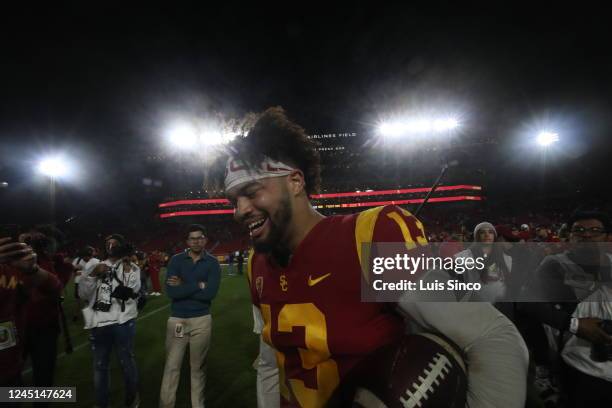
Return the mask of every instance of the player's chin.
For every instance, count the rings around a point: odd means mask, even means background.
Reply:
[[[267,253],[271,252],[274,248],[274,244],[268,239],[262,238],[264,237],[260,237],[258,238],[252,238],[252,242],[254,250],[257,252],[263,253]]]
[[[279,246],[280,242],[277,235],[271,231],[265,233],[267,234],[263,234],[256,237],[252,237],[252,243],[254,248],[256,252],[267,253],[271,252]]]

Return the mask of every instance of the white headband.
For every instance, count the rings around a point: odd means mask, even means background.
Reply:
[[[288,175],[295,169],[288,165],[279,161],[275,161],[267,156],[262,162],[259,167],[250,167],[233,157],[230,157],[227,162],[225,173],[225,192],[239,185],[249,182],[255,181],[266,178],[276,177],[280,177]]]

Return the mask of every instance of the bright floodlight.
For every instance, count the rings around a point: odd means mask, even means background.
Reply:
[[[226,144],[233,140],[237,135],[234,133],[226,133],[221,131],[215,130],[210,131],[204,134],[201,140],[204,145],[209,146],[217,146],[222,144]]]
[[[56,178],[66,175],[67,171],[67,167],[65,162],[61,158],[57,157],[43,159],[39,164],[38,167],[39,172],[49,177]]]
[[[545,147],[549,146],[554,143],[559,141],[559,137],[557,133],[546,131],[542,131],[544,132],[539,133],[536,140],[539,145]]]
[[[181,126],[177,127],[170,131],[169,135],[169,139],[172,145],[181,149],[188,149],[197,146],[198,138],[195,130],[188,126]]]
[[[379,127],[379,131],[382,135],[389,136],[397,136],[405,132],[405,126],[399,123],[382,123]]]
[[[384,136],[397,136],[405,134],[420,134],[441,133],[451,131],[459,126],[459,122],[453,118],[420,118],[401,122],[383,123],[378,127],[379,133]]]
[[[446,128],[447,130],[451,130],[457,128],[459,125],[459,123],[457,119],[452,118],[448,118],[445,122],[446,122]]]

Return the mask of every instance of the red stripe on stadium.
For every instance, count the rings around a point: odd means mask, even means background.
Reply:
[[[315,208],[344,208],[367,207],[390,205],[413,204],[423,203],[424,199],[409,199],[407,200],[399,200],[355,203],[333,204],[315,206]],[[208,210],[184,211],[161,214],[159,218],[166,218],[182,216],[204,215],[227,214],[233,214],[235,210],[231,209],[226,210]],[[453,196],[451,197],[444,197],[430,198],[428,202],[446,202],[469,201],[481,201],[483,197],[473,196]]]
[[[311,198],[316,199],[368,196],[417,193],[429,192],[432,187],[428,187],[424,188],[401,189],[391,190],[366,191],[360,192],[351,192],[335,193],[312,195]],[[181,200],[163,203],[159,204],[159,208],[163,208],[168,207],[184,205],[213,204],[229,204],[228,200],[221,198],[217,198],[215,199],[205,199]],[[441,191],[468,190],[482,190],[482,186],[470,185],[453,185],[451,186],[441,186],[436,189],[436,192]],[[435,202],[433,199],[429,201]]]
[[[160,215],[160,218],[167,218],[180,216],[203,215],[226,214],[234,214],[233,208],[228,210],[207,210],[187,211],[175,212],[163,214]]]
[[[356,192],[336,193],[313,195],[310,198],[316,199],[349,197],[381,195],[416,193],[422,193],[431,191],[431,187],[426,187],[424,188],[400,189]],[[454,185],[452,186],[441,186],[436,188],[436,192],[441,191],[466,190],[481,190],[481,186],[469,185]]]

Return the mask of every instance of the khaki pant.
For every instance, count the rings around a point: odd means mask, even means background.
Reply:
[[[176,391],[178,386],[182,362],[187,346],[189,344],[191,376],[191,399],[193,408],[204,408],[204,393],[206,374],[206,358],[210,343],[212,324],[211,315],[192,318],[184,318],[170,317],[167,322],[166,343],[166,359],[160,394],[160,408],[174,408],[176,399]],[[176,337],[177,324],[181,324],[183,337]]]

